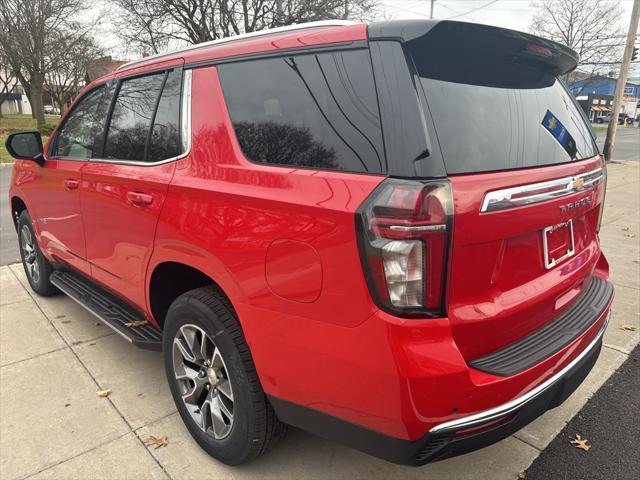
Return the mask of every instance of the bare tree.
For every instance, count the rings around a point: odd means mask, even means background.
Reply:
[[[92,60],[99,57],[104,53],[102,51],[89,36],[78,39],[71,37],[64,36],[55,42],[61,49],[61,53],[56,68],[50,70],[45,73],[46,88],[62,114],[80,88],[84,81],[87,70],[87,63]]]
[[[0,30],[0,44],[9,57],[9,61],[29,98],[38,125],[44,125],[44,113],[42,97],[46,74],[63,65],[67,49],[72,48],[87,38],[93,25],[83,25],[74,20],[85,10],[84,0],[1,0],[0,5],[0,21],[3,26]]]
[[[113,21],[117,34],[128,45],[134,45],[138,47],[143,55],[156,54],[166,50],[170,39],[168,34],[171,30],[169,20],[165,15],[162,3],[157,0],[112,0],[116,7]]]
[[[165,50],[170,42],[193,44],[274,27],[317,20],[357,18],[361,19],[372,12],[374,0],[122,0],[112,0],[117,7],[114,21],[119,35],[130,44],[135,44],[144,53],[158,53]]]
[[[533,33],[566,45],[577,52],[580,58],[578,66],[579,70],[591,76],[601,75],[611,70],[621,56],[622,48],[621,38],[622,34],[621,18],[622,14],[620,7],[607,0],[546,0],[531,3],[538,10],[532,21],[530,29]],[[564,81],[573,81],[572,73]]]
[[[8,95],[12,90],[16,80],[15,72],[9,61],[8,56],[0,44],[0,118],[3,117],[1,107]]]

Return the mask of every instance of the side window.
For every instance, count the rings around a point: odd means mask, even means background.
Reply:
[[[72,111],[66,119],[58,133],[54,148],[52,152],[52,156],[83,160],[88,160],[92,155],[98,126],[96,121],[104,87],[98,87],[87,94],[75,105]]]
[[[357,172],[383,173],[386,169],[377,100],[368,50],[346,51],[299,55],[280,58],[245,61],[220,65],[218,70],[227,106],[239,144],[247,158],[255,162]]]
[[[164,85],[154,120],[149,143],[146,160],[150,162],[154,162],[174,157],[180,154],[180,108],[182,75],[180,70],[174,70],[168,74],[167,79]]]
[[[141,161],[145,159],[145,148],[159,97],[167,72],[125,80],[121,84],[117,94],[106,136],[104,155],[105,159],[111,159]]]

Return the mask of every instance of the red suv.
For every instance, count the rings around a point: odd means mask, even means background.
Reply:
[[[607,174],[586,119],[558,77],[576,68],[576,53],[561,45],[517,31],[450,21],[394,21],[368,25],[337,22],[312,23],[234,37],[132,62],[86,87],[43,148],[38,133],[14,134],[6,143],[16,162],[9,198],[30,286],[42,296],[62,290],[136,345],[163,351],[167,378],[180,415],[197,442],[216,459],[236,465],[262,454],[291,424],[394,462],[418,465],[476,449],[506,437],[563,400],[580,384],[598,357],[613,295],[598,237]]]

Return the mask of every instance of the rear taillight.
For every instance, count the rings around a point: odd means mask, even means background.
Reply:
[[[395,179],[386,179],[369,197],[357,212],[357,224],[360,253],[363,267],[370,291],[377,305],[384,310],[396,315],[406,316],[437,315],[444,313],[444,297],[447,262],[453,210],[451,187],[448,181],[425,182]]]

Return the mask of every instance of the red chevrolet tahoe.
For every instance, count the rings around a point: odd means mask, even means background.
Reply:
[[[191,434],[208,453],[227,464],[240,464],[264,453],[292,425],[394,462],[418,465],[476,449],[508,436],[571,395],[598,358],[614,292],[598,239],[607,172],[585,117],[558,78],[576,67],[576,54],[564,46],[523,33],[476,24],[427,20],[372,23],[320,22],[243,35],[135,61],[85,87],[44,148],[37,132],[13,134],[6,145],[16,160],[9,198],[26,273],[33,291],[45,296],[62,290],[138,347],[162,350],[168,380],[177,408]]]

